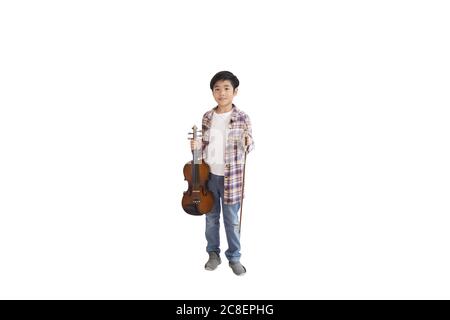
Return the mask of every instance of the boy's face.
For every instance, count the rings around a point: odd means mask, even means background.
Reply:
[[[233,104],[232,103],[234,96],[236,96],[237,92],[237,88],[233,91],[233,86],[229,80],[218,80],[214,85],[213,90],[213,94],[214,98],[218,104],[222,107],[229,106],[227,105]]]

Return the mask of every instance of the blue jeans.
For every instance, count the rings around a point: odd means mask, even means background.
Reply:
[[[240,208],[240,203],[233,204],[231,205],[223,204],[224,186],[224,177],[212,174],[209,175],[208,188],[213,194],[215,198],[213,209],[210,213],[206,214],[206,232],[207,246],[206,248],[207,252],[213,252],[220,253],[220,238],[219,234],[220,220],[220,203],[222,198],[222,209],[226,235],[228,243],[228,248],[225,253],[227,259],[231,262],[238,262],[240,259],[240,244],[239,221],[238,213]]]

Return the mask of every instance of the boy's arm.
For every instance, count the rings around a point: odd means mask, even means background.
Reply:
[[[248,153],[254,149],[254,142],[252,134],[252,128],[250,119],[248,115],[247,114],[245,118],[247,138],[246,147],[246,152]]]
[[[202,158],[205,159],[206,159],[206,155],[205,150],[209,142],[206,138],[207,132],[208,129],[206,124],[207,122],[206,114],[205,114],[202,119],[202,144],[201,142]]]

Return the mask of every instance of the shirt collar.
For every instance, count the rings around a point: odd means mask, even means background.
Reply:
[[[239,109],[234,105],[236,104],[232,104],[231,120],[229,121],[233,122],[237,120]],[[210,121],[211,121],[214,111],[217,109],[217,105],[216,107],[212,108],[208,114],[207,117],[209,122]]]

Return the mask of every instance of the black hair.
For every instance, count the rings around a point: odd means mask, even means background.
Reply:
[[[221,71],[217,73],[216,73],[211,80],[210,85],[211,90],[213,90],[213,88],[216,82],[223,80],[221,81],[229,80],[231,83],[233,87],[233,92],[239,85],[239,81],[237,77],[232,73],[228,71]]]

